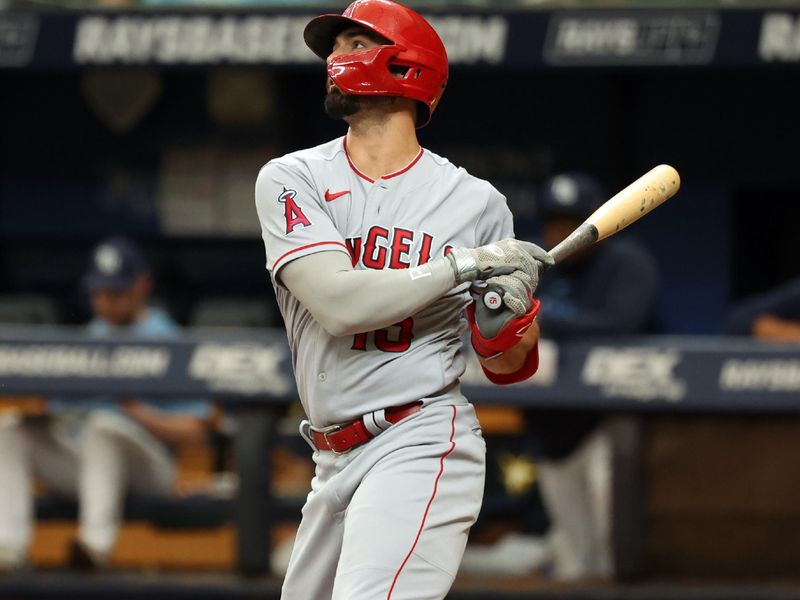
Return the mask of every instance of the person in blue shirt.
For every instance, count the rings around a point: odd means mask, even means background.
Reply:
[[[0,425],[0,565],[7,569],[24,565],[32,530],[33,498],[29,482],[31,475],[42,482],[48,491],[79,498],[79,526],[77,538],[70,545],[70,564],[76,568],[96,568],[106,565],[115,544],[121,523],[125,496],[130,491],[144,495],[167,495],[173,487],[176,471],[173,449],[180,444],[204,440],[210,408],[206,401],[163,401],[122,396],[116,397],[98,397],[81,400],[49,399],[47,418],[33,421],[8,416]],[[91,337],[171,338],[178,335],[178,327],[164,311],[147,304],[154,288],[150,270],[139,248],[126,238],[114,237],[99,244],[94,251],[83,282],[89,296],[94,317],[87,327]]]

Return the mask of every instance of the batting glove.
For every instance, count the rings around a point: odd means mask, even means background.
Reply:
[[[534,283],[538,283],[539,272],[554,264],[553,258],[543,249],[531,243],[512,239],[507,239],[473,249],[462,248],[453,250],[448,256],[454,272],[456,284],[478,280],[485,281],[493,277],[508,275],[516,271],[521,271],[529,276]]]
[[[513,314],[518,316],[526,313],[530,310],[532,303],[532,297],[538,284],[538,276],[532,277],[522,271],[516,271],[508,275],[503,275],[490,278],[486,282],[487,286],[490,286],[499,293],[502,299],[503,303]]]
[[[472,344],[478,355],[484,358],[490,358],[504,352],[519,343],[535,319],[541,303],[529,296],[524,303],[527,307],[526,313],[518,314],[507,308],[500,310],[491,310],[485,306],[482,296],[483,288],[473,287],[471,292],[475,301],[467,306],[467,317],[470,327]]]
[[[469,289],[474,300],[474,321],[481,335],[487,338],[494,338],[512,322],[525,315],[529,314],[535,303],[533,296],[538,281],[521,271],[516,271],[511,274],[493,277],[486,281],[485,285],[474,285]],[[489,287],[500,294],[504,305],[502,309],[489,309],[483,301],[483,294]]]

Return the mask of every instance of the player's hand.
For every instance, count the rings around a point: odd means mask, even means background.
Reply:
[[[506,239],[498,242],[472,249],[463,248],[455,249],[448,255],[455,275],[456,284],[478,280],[485,281],[493,277],[508,275],[516,271],[520,271],[528,275],[534,282],[534,288],[538,281],[539,273],[554,264],[554,260],[545,250],[531,243],[513,239]]]
[[[532,297],[539,279],[533,278],[523,271],[516,271],[508,275],[503,275],[489,278],[484,285],[473,285],[470,291],[475,303],[475,321],[483,337],[494,338],[509,322],[531,310],[533,303]],[[488,286],[500,293],[506,310],[494,310],[487,308],[481,296]]]
[[[532,305],[532,298],[538,283],[538,277],[532,277],[522,271],[516,271],[508,275],[503,275],[489,278],[486,282],[487,286],[490,286],[500,294],[504,305],[515,315],[519,316],[528,312]]]

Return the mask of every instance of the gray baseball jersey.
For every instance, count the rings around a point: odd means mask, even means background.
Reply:
[[[347,252],[355,269],[409,269],[445,255],[452,247],[475,247],[513,236],[512,217],[504,198],[494,187],[424,148],[406,168],[374,181],[359,171],[348,157],[345,137],[272,160],[261,169],[256,186],[256,202],[266,250],[266,268],[271,272],[276,295],[286,326],[300,398],[310,420],[316,427],[349,421],[371,411],[429,398],[451,387],[465,370],[461,339],[467,325],[462,314],[470,298],[464,285],[412,316],[386,329],[339,337],[330,336],[278,279],[279,270],[289,262],[318,251]]]
[[[460,563],[469,530],[480,510],[485,466],[485,447],[474,411],[454,385],[465,368],[461,342],[466,325],[462,314],[470,298],[465,286],[455,289],[401,322],[385,329],[338,337],[330,335],[280,281],[280,269],[294,259],[324,250],[347,253],[355,269],[412,269],[444,255],[452,247],[476,247],[513,235],[511,215],[503,197],[490,185],[425,149],[405,168],[374,181],[356,169],[348,157],[344,137],[332,142],[273,160],[262,169],[256,185],[256,199],[266,250],[267,262],[288,333],[300,397],[311,422],[317,427],[349,421],[379,409],[420,400],[427,406],[344,455],[315,451],[316,472],[283,586],[282,600],[375,600],[441,600],[448,591]]]

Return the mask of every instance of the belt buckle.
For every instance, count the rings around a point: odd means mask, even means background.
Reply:
[[[321,433],[327,444],[330,451],[335,455],[340,456],[349,453],[352,449],[352,447],[340,452],[333,448],[328,436],[332,434],[337,433],[343,429],[347,424],[344,425],[340,424],[335,424],[320,428],[316,428],[312,427],[312,429],[318,433]]]

